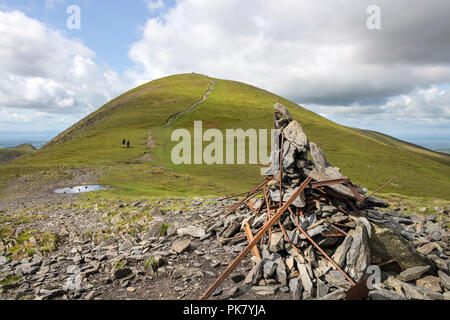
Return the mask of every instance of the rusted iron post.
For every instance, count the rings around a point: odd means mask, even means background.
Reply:
[[[254,205],[251,201],[247,201],[246,204],[249,210],[256,214],[259,213],[258,210],[255,209]]]
[[[283,163],[284,143],[284,132],[282,132],[281,135],[281,142],[279,158],[279,186],[280,200],[278,206],[279,210],[281,208],[283,201],[283,189],[282,185],[283,177]],[[271,238],[271,229],[269,229],[269,239],[268,243],[270,246]],[[270,219],[270,209],[268,212],[268,216]]]
[[[250,194],[250,195],[238,202],[236,205],[232,206],[232,209],[223,217],[226,217],[232,213],[236,210],[247,201],[253,198],[258,194],[263,191],[263,187],[261,186]],[[264,186],[268,183],[267,179],[266,179],[263,185]]]
[[[332,263],[334,267],[336,267],[338,271],[340,271],[349,282],[353,285],[355,285],[355,282],[338,266],[315,242],[301,227],[294,217],[293,217],[292,221],[293,220],[297,227],[305,236],[319,251],[321,253]]]
[[[332,227],[340,232],[345,235],[348,235],[348,233],[341,229],[337,227],[333,224],[331,224]]]
[[[281,138],[281,143],[279,159],[279,183],[280,185],[279,187],[280,197],[279,207],[280,209],[283,201],[282,189],[283,171],[283,166],[284,140],[284,134],[282,131]]]
[[[253,241],[254,237],[249,224],[248,221],[244,221],[244,230],[246,234],[249,243],[251,243]],[[261,256],[257,247],[258,246],[254,246],[252,249],[252,254],[259,259],[261,259]]]
[[[368,196],[364,197],[366,199],[374,195],[375,194],[388,186],[393,182],[394,178],[391,178],[387,183],[370,194]]]
[[[300,253],[300,249],[295,246],[295,245],[288,236],[280,220],[278,220],[279,225],[282,232],[285,238],[294,250],[298,253]],[[290,212],[292,212],[290,208],[288,208]]]
[[[268,193],[267,186],[264,186],[264,196],[266,207],[267,212],[271,211],[270,210],[270,202],[268,198]],[[261,237],[260,246],[262,246],[264,241],[264,237]],[[268,221],[267,218],[267,213],[266,216],[266,222]]]
[[[360,214],[360,213],[356,205],[353,201],[352,199],[346,199],[345,201],[349,206],[350,204],[350,206],[355,213],[355,214],[359,216]]]
[[[351,191],[357,200],[364,203],[366,199],[362,196],[354,185],[350,181],[347,185],[348,187]]]
[[[311,187],[315,188],[323,186],[327,186],[335,184],[340,184],[347,183],[351,180],[348,178],[340,178],[342,179],[337,179],[321,181],[316,181],[311,183]]]
[[[271,214],[270,215],[270,211],[268,208],[266,218],[266,222],[267,224],[270,220]],[[268,233],[268,244],[270,244],[271,240],[271,228],[269,228]]]
[[[271,203],[269,198],[268,197],[268,191],[266,187],[265,192],[266,192],[265,194],[267,205],[266,219],[266,223],[270,220],[271,212]],[[270,245],[271,237],[271,228],[269,228],[268,233],[268,242]],[[264,237],[262,237],[261,240],[261,247],[264,241]]]
[[[235,198],[241,196],[248,195],[248,192],[242,192],[244,193],[234,194],[236,195],[227,196],[219,198],[220,201],[227,200],[233,198]],[[226,207],[228,206],[224,206],[222,207]]]
[[[307,177],[303,182],[296,190],[291,196],[270,220],[265,225],[263,229],[257,234],[252,242],[247,245],[247,246],[238,256],[226,269],[222,275],[218,278],[216,280],[204,294],[200,298],[200,300],[207,300],[210,296],[216,289],[229,275],[234,269],[245,257],[252,249],[268,230],[273,226],[292,203],[309,184],[311,181],[311,177]]]
[[[325,233],[327,232],[323,232],[320,234],[324,237],[343,237],[346,235],[339,232],[331,232]]]
[[[223,242],[227,241],[230,241],[238,239],[248,237],[245,234],[243,235],[239,235],[229,238],[225,238],[219,240]],[[256,233],[260,231],[264,226],[260,227],[260,228],[256,230]]]
[[[193,224],[197,224],[202,223],[217,217],[222,214],[226,215],[223,217],[226,217],[235,211],[243,204],[248,200],[251,199],[263,190],[260,186],[260,188],[255,190],[251,195],[244,198],[230,208],[228,211],[224,210],[220,211],[217,213],[211,216],[204,219],[193,222]],[[266,179],[263,185],[267,184]]]

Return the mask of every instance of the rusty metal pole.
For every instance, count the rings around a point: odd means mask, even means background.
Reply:
[[[248,221],[245,221],[244,224],[244,230],[248,239],[249,244],[250,243],[253,241],[254,237],[249,224]],[[261,256],[257,247],[258,246],[254,246],[252,249],[252,254],[259,259],[261,259]]]
[[[263,190],[261,187],[260,189],[256,189],[251,195],[246,197],[235,204],[228,210],[223,210],[211,216],[201,220],[195,221],[194,220],[193,225],[202,223],[217,217],[221,215],[222,214],[224,214],[224,218],[226,217],[235,211],[243,204],[248,200],[251,199],[258,194]]]
[[[300,253],[300,249],[295,246],[295,245],[288,236],[280,220],[278,220],[279,225],[282,232],[285,238],[294,250],[298,253]],[[291,210],[290,207],[289,210]]]
[[[268,195],[267,186],[264,186],[264,195],[265,203],[267,208],[266,209],[268,213],[266,214],[266,222],[268,221],[267,217],[267,214],[271,214],[270,213],[270,201],[268,199]],[[264,237],[261,237],[260,246],[262,246],[264,241]],[[264,214],[264,211],[263,212]]]
[[[367,196],[364,197],[364,199],[366,199],[372,196],[378,192],[382,190],[388,186],[393,182],[394,178],[391,178],[386,184],[381,187],[377,189]]]
[[[226,269],[223,273],[210,287],[200,298],[200,300],[207,300],[210,296],[216,289],[229,275],[234,269],[245,257],[252,249],[268,230],[273,226],[292,203],[309,184],[311,181],[311,177],[307,177],[303,182],[291,196],[270,220],[265,225],[263,229],[257,234],[252,242],[247,245],[247,246],[238,256]]]
[[[283,166],[284,140],[284,132],[282,132],[281,137],[281,142],[279,160],[279,180],[280,186],[279,185],[280,198],[279,207],[280,209],[283,201],[282,189],[283,171]]]
[[[311,185],[311,187],[315,188],[323,186],[328,186],[330,185],[347,183],[351,180],[348,178],[340,178],[342,179],[337,179],[321,181],[312,182]]]
[[[331,262],[333,266],[337,268],[337,270],[343,274],[346,279],[354,286],[356,283],[339,267],[315,242],[301,227],[297,221],[293,218],[294,222],[298,228],[313,245]]]

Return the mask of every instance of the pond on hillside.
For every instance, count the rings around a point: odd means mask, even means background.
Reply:
[[[53,192],[57,194],[72,194],[85,193],[102,190],[111,189],[113,189],[109,187],[100,185],[85,185],[81,186],[70,187],[55,189]]]

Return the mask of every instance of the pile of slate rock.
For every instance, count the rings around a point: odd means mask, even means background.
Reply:
[[[256,254],[252,258],[254,264],[243,283],[260,295],[275,295],[278,291],[291,293],[293,299],[344,299],[352,284],[343,273],[349,276],[355,283],[362,279],[377,266],[382,270],[379,282],[375,281],[368,296],[371,299],[440,299],[449,298],[449,234],[444,225],[396,211],[379,210],[390,206],[386,202],[373,196],[365,197],[366,189],[355,185],[352,191],[347,184],[332,184],[319,189],[308,188],[292,202],[290,213],[286,211],[280,218],[280,224],[276,223],[257,246],[261,259]],[[261,195],[248,202],[232,213],[210,222],[205,231],[214,235],[225,245],[246,245],[248,240],[244,232],[244,221],[248,222],[254,235],[267,221],[267,197],[271,207],[279,208],[281,198],[283,203],[289,199],[295,190],[308,176],[317,182],[345,178],[337,167],[330,165],[320,148],[314,143],[309,141],[300,124],[294,120],[283,105],[275,104],[274,124],[277,131],[275,139],[276,143],[271,156],[271,165],[264,174],[273,177],[267,186],[267,196]],[[381,237],[389,229],[389,236],[401,242],[400,247],[383,251],[379,247],[379,241],[392,241]],[[299,226],[307,232],[310,238],[341,268],[340,272],[300,230]],[[402,261],[403,253],[396,250],[409,251],[412,260]],[[280,177],[282,184],[280,197]],[[360,195],[355,195],[355,188]]]

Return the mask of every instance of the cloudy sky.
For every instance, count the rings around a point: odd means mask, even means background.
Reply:
[[[286,97],[305,107],[341,124],[380,131],[394,136],[430,146],[450,147],[450,1],[444,0],[339,0],[246,0],[181,0],[175,1],[147,0],[0,0],[0,139],[31,135],[46,139],[66,128],[119,94],[144,82],[175,73],[195,72],[221,78],[243,81]],[[75,21],[68,7],[73,5],[80,7],[80,29],[69,28]],[[379,21],[379,28],[368,28],[368,20],[370,26]],[[380,10],[378,16],[372,6]]]

